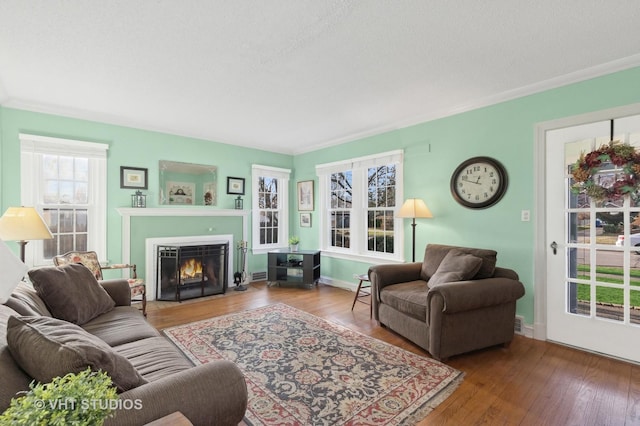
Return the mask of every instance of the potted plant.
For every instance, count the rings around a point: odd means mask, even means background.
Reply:
[[[117,406],[118,398],[116,390],[106,372],[95,372],[89,368],[77,374],[70,373],[62,377],[56,377],[49,383],[44,384],[32,382],[29,386],[31,389],[12,399],[10,406],[4,413],[0,414],[0,424],[21,424],[28,425],[61,424],[88,425],[102,425],[107,417],[112,416],[111,412]]]
[[[295,252],[299,251],[298,250],[300,240],[298,236],[293,236],[289,238],[290,251]]]

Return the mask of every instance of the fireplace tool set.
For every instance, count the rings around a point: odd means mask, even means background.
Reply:
[[[234,274],[234,283],[236,286],[234,290],[237,291],[244,291],[248,289],[243,283],[246,279],[246,265],[247,243],[246,241],[239,241],[237,245],[238,256],[237,257],[237,270]]]

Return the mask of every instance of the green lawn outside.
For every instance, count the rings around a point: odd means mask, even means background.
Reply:
[[[596,286],[596,301],[600,303],[609,303],[619,305],[623,304],[623,289]],[[578,284],[578,300],[588,302],[591,300],[590,295],[590,286],[585,284]],[[632,290],[630,295],[631,301],[631,306],[640,306],[640,291]],[[615,284],[623,284],[622,279],[615,278],[613,277],[599,276],[598,281]],[[629,283],[633,286],[640,287],[640,281],[632,281]],[[587,275],[579,275],[578,279],[588,280],[591,278]]]
[[[595,268],[597,274],[601,274],[618,275],[622,276],[622,268],[610,267],[599,266]],[[579,264],[577,270],[583,272],[590,272],[590,265]],[[636,277],[640,278],[640,270],[634,269],[630,269],[630,277]]]
[[[602,287],[596,287],[596,301],[600,303],[609,303],[619,305],[623,305],[623,290],[614,288]],[[578,300],[588,302],[591,300],[590,293],[590,286],[585,284],[578,284],[577,293]],[[631,306],[637,307],[640,306],[640,291],[632,290],[630,296],[631,302]]]
[[[596,301],[600,303],[608,303],[618,305],[623,305],[623,290],[620,288],[613,288],[596,286]],[[622,268],[601,266],[597,266],[596,271],[597,281],[614,284],[623,284],[622,276],[623,272]],[[578,284],[577,289],[577,298],[581,301],[590,302],[591,298],[590,293],[590,286],[585,284]],[[640,269],[631,269],[629,272],[631,280],[630,285],[636,287],[640,287],[640,280],[633,280],[634,277],[640,279]],[[640,307],[640,289],[630,291],[631,306]],[[577,268],[579,272],[589,273],[591,269],[589,265],[579,264]],[[578,278],[584,280],[590,280],[590,275],[579,275]]]

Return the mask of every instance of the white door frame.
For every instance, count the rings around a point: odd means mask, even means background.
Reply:
[[[640,103],[627,105],[549,121],[539,123],[534,126],[534,181],[535,185],[534,198],[534,278],[534,313],[533,338],[541,340],[547,340],[546,291],[546,252],[549,248],[546,239],[546,218],[545,214],[546,208],[546,143],[546,131],[633,115],[640,114]]]

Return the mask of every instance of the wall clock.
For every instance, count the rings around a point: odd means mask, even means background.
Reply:
[[[501,163],[494,159],[489,157],[475,157],[467,160],[460,164],[455,170],[452,175],[450,185],[451,191],[454,198],[457,202],[466,207],[476,209],[480,209],[489,207],[495,204],[502,198],[506,191],[508,183],[508,177],[505,169]]]

